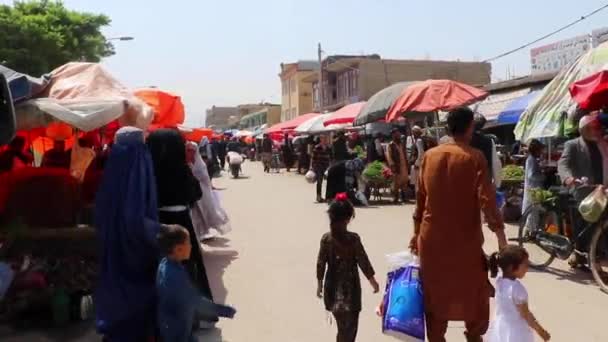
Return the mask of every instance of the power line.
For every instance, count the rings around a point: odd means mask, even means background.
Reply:
[[[564,26],[533,41],[511,50],[491,58],[485,60],[482,62],[491,62],[509,55],[529,47],[543,40],[559,33],[569,28],[602,11],[607,8],[608,8],[608,4],[606,4],[601,7],[593,11],[588,14],[582,16],[578,19]]]

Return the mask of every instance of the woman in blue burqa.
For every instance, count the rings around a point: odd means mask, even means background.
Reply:
[[[95,221],[99,243],[100,273],[95,296],[96,308],[96,325],[98,332],[104,336],[104,341],[113,342],[127,342],[146,341],[155,334],[156,321],[155,279],[159,256],[156,238],[159,229],[155,178],[151,156],[145,144],[143,130],[131,127],[124,127],[118,131],[104,171],[103,179],[96,197]]]
[[[159,129],[150,134],[147,140],[147,144],[152,155],[157,186],[159,219],[161,223],[170,225],[175,224],[185,227],[189,232],[192,248],[190,259],[186,261],[185,265],[193,283],[206,298],[213,300],[212,295],[203,261],[202,250],[190,216],[190,209],[202,196],[202,190],[199,182],[194,176],[188,164],[186,156],[186,146],[184,138],[177,131],[169,129]]]

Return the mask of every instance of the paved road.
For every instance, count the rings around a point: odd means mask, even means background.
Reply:
[[[335,327],[328,324],[321,301],[316,298],[315,262],[321,235],[328,230],[328,222],[325,212],[326,206],[314,203],[314,188],[294,173],[263,174],[258,164],[245,163],[244,169],[248,178],[236,180],[225,178],[216,181],[217,186],[226,188],[222,193],[222,199],[232,218],[234,231],[205,247],[205,260],[215,297],[220,301],[236,305],[239,311],[235,320],[221,322],[215,330],[205,333],[202,342],[251,342],[255,341],[276,342],[334,341]],[[529,291],[532,309],[558,342],[567,341],[608,342],[608,297],[596,288],[587,274],[572,274],[564,263],[557,262],[545,273],[531,272],[524,281]],[[359,209],[350,229],[359,233],[378,274],[378,280],[383,284],[386,271],[385,254],[404,250],[412,231],[411,217],[413,205]],[[381,334],[379,321],[374,314],[374,308],[381,298],[380,294],[374,295],[364,281],[359,341],[366,342],[395,340]],[[59,338],[52,334],[3,339],[3,341],[100,341],[91,331],[74,333],[75,338]],[[448,335],[448,341],[463,341],[463,323],[452,323]],[[495,242],[488,233],[488,251],[495,247]]]

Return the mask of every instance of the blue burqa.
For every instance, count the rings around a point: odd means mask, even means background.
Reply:
[[[103,179],[96,198],[95,220],[99,244],[99,253],[100,273],[95,296],[97,330],[110,342],[121,342],[144,341],[154,334],[156,305],[155,292],[155,278],[159,255],[156,238],[159,228],[157,212],[157,195],[152,160],[144,141],[143,131],[131,127],[118,130],[104,173]]]

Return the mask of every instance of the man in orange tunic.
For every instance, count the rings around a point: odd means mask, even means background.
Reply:
[[[487,163],[480,151],[469,146],[473,131],[473,112],[467,108],[460,108],[448,113],[448,129],[454,141],[426,151],[420,170],[420,176],[418,180],[417,207],[414,214],[415,232],[410,244],[411,249],[420,256],[428,339],[432,342],[446,341],[444,336],[447,330],[448,321],[466,321],[466,341],[481,342],[489,324],[489,300],[494,290],[489,282],[485,255],[482,248],[484,240],[480,212],[484,213],[489,227],[496,235],[500,249],[506,245],[503,222],[496,205],[494,186],[490,182]]]

